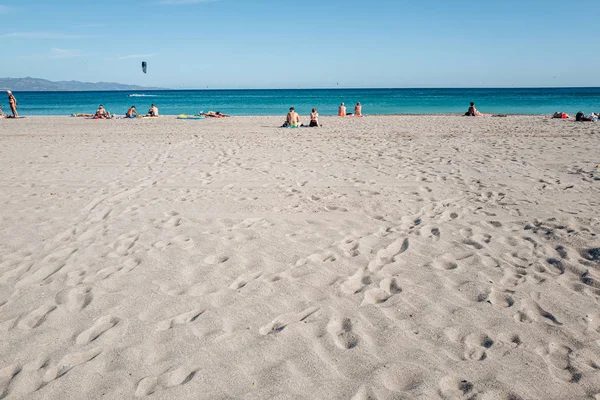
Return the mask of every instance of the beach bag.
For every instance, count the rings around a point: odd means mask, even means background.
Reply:
[[[583,121],[584,113],[580,111],[576,115],[576,121],[580,121],[579,122]]]

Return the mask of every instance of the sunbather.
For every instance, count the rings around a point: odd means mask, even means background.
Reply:
[[[151,107],[146,115],[146,117],[157,117],[159,116],[159,112],[157,107],[153,104],[152,103]]]
[[[296,113],[294,107],[291,107],[286,117],[286,120],[282,126],[283,127],[287,127],[296,128],[302,126],[299,115]]]
[[[205,113],[201,111],[199,114],[201,116],[211,117],[216,118],[220,118],[229,117],[231,116],[223,113],[222,113],[219,111],[213,112],[215,111],[209,111],[206,113]]]
[[[319,115],[316,108],[313,108],[311,113],[310,116],[310,120],[309,127],[318,127],[323,126],[319,124],[318,119]]]
[[[360,103],[361,102],[358,102],[355,107],[355,116],[358,117],[362,117],[362,107]]]
[[[136,110],[135,106],[131,106],[131,108],[127,111],[126,116],[126,118],[134,118],[138,117],[138,114]]]
[[[101,104],[95,114],[93,118],[96,119],[109,119],[111,118],[111,114],[106,110],[104,108],[102,104]]]

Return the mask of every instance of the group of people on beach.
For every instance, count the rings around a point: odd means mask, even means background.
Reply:
[[[10,107],[12,115],[3,114],[5,113],[2,110],[2,106],[0,103],[0,118],[18,118],[18,114],[17,107],[18,103],[15,97],[10,90],[7,90],[6,92],[8,96],[9,107]]]
[[[109,111],[104,108],[103,104],[100,104],[95,114],[77,113],[79,114],[71,114],[72,117],[84,117],[96,119],[110,119],[115,117],[115,115],[110,113]],[[125,114],[125,118],[136,118],[141,117],[137,112],[135,106],[131,106]],[[145,116],[146,117],[158,117],[159,115],[158,109],[153,103]]]
[[[295,111],[294,107],[290,107],[290,109],[286,117],[286,120],[282,126],[283,127],[296,128],[306,126],[301,123],[299,114]],[[319,115],[316,108],[312,108],[310,115],[310,121],[308,127],[322,127],[322,124],[320,124],[318,119]],[[338,109],[338,116],[344,117],[353,115],[352,113],[347,113],[346,110],[345,104],[342,102]],[[363,117],[362,112],[362,107],[359,101],[355,107],[354,112],[354,117]]]
[[[135,106],[131,106],[126,113],[124,118],[159,117],[159,112],[158,107],[153,103],[146,114],[142,116],[138,114]],[[7,89],[8,101],[12,115],[4,114],[0,103],[0,118],[18,118],[19,116],[17,109],[17,100],[11,91]],[[115,117],[101,104],[95,114],[72,114],[71,117],[87,117],[95,119],[110,119]],[[301,123],[299,115],[292,106],[286,116],[286,120],[282,127],[297,127],[306,126]],[[338,116],[343,117],[349,116],[362,117],[362,107],[360,102],[357,102],[354,108],[354,113],[348,113],[345,104],[342,102],[338,108]],[[582,112],[578,112],[576,119],[578,121],[596,121],[600,120],[600,113],[592,113],[587,115]],[[310,115],[310,121],[308,127],[320,127],[323,125],[319,123],[319,115],[316,108],[312,108]],[[477,110],[474,102],[470,102],[470,106],[464,115],[475,117],[488,116],[491,114],[484,114]],[[200,117],[209,117],[218,118],[229,117],[229,115],[219,112],[210,111],[206,113],[201,111],[198,115]],[[567,119],[571,116],[562,112],[558,112],[553,115],[553,118]]]

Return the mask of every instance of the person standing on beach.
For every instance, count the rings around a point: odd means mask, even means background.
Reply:
[[[342,102],[338,109],[338,116],[345,117],[346,115],[346,108],[343,102]]]
[[[10,90],[7,90],[9,104],[11,111],[13,115],[11,116],[14,118],[18,118],[17,105],[17,101],[16,99]]]
[[[356,117],[362,117],[362,107],[360,103],[361,102],[357,102],[357,103],[354,110],[356,111],[354,112]]]

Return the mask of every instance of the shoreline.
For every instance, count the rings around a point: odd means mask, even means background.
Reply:
[[[530,117],[534,116],[545,117],[549,117],[553,114],[497,114],[481,117],[469,117],[454,113],[419,114],[419,113],[401,113],[397,114],[366,114],[361,117],[348,116],[344,117],[340,117],[336,115],[327,115],[323,114],[319,117],[346,119],[356,119],[374,117],[400,117],[404,116],[411,117],[417,116],[430,117],[464,117],[474,119],[498,118],[498,115],[509,117]],[[280,117],[285,119],[286,113],[279,115],[231,115],[225,118],[276,118]],[[81,119],[85,119],[85,117],[74,117],[67,115],[22,115],[23,118],[60,118]],[[176,118],[179,114],[166,114],[158,116],[158,119],[165,118]],[[140,118],[133,118],[133,120],[142,119],[154,119],[151,117],[144,117]],[[122,117],[119,118],[115,117],[110,119],[126,119]],[[218,118],[208,117],[205,119],[220,119]],[[300,117],[304,115],[308,116],[308,114],[300,114]],[[194,114],[183,114],[186,115],[196,115]],[[570,117],[574,120],[574,115]]]

